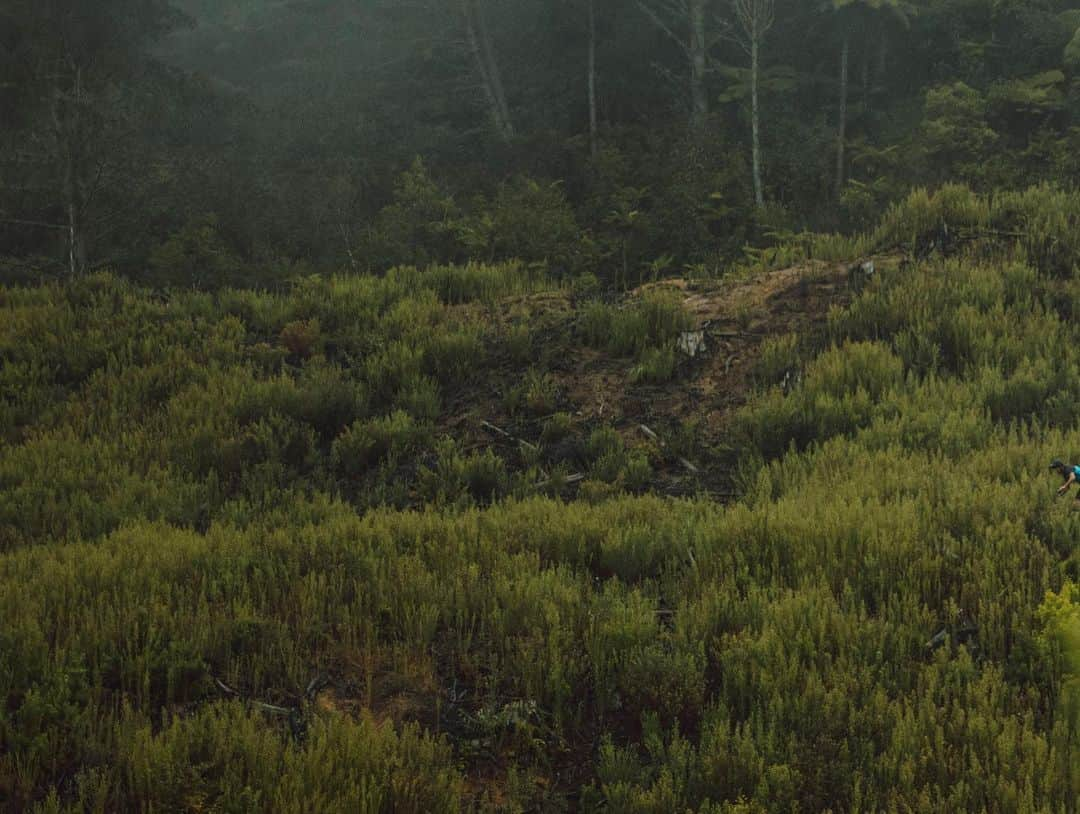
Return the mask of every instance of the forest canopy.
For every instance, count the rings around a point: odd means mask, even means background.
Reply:
[[[11,0],[0,14],[0,254],[6,279],[107,267],[152,284],[217,285],[247,281],[270,285],[302,272],[348,269],[378,272],[396,264],[519,258],[565,273],[592,272],[614,285],[658,262],[673,268],[699,264],[722,271],[747,243],[761,248],[804,229],[862,230],[912,186],[961,180],[978,189],[1022,188],[1045,179],[1070,186],[1077,176],[1080,13],[1060,0],[830,0],[507,0],[419,0],[407,4],[382,0],[107,0],[93,4]]]

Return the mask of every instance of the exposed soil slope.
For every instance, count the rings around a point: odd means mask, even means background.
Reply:
[[[506,302],[497,316],[507,333],[516,322],[534,326],[533,344],[547,354],[542,367],[549,371],[557,390],[557,411],[569,413],[583,434],[602,424],[615,427],[629,445],[650,448],[656,472],[653,487],[674,494],[706,492],[721,500],[732,495],[731,472],[736,456],[729,430],[731,417],[752,392],[755,365],[765,338],[796,332],[805,337],[823,337],[828,309],[845,304],[851,297],[847,264],[816,261],[735,280],[696,282],[677,278],[649,284],[629,292],[620,304],[629,305],[656,289],[675,292],[705,338],[705,350],[693,360],[681,353],[676,377],[662,386],[635,384],[630,376],[635,360],[586,347],[577,339],[578,308],[569,294],[547,293]],[[506,405],[506,394],[521,382],[525,369],[504,355],[499,370],[488,376],[481,392],[469,387],[456,394],[454,417],[442,428],[476,447],[494,443],[508,453],[520,440],[537,444],[544,419],[511,414]],[[698,423],[696,449],[686,454],[697,472],[661,447],[664,437],[686,421]],[[892,256],[872,258],[879,269],[896,262]],[[640,429],[643,424],[659,434],[659,442]]]

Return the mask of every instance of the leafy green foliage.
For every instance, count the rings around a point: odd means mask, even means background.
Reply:
[[[393,194],[393,202],[382,209],[374,227],[367,237],[371,254],[377,258],[380,265],[427,265],[438,259],[452,259],[452,240],[449,230],[450,223],[457,215],[457,208],[453,200],[439,189],[422,160],[417,157],[409,169],[398,177]]]
[[[151,250],[149,258],[150,275],[148,281],[153,284],[164,285],[181,282],[189,282],[196,285],[213,286],[226,282],[235,284],[238,280],[241,264],[235,253],[226,246],[219,233],[216,217],[209,217],[190,222],[160,245]]]
[[[522,411],[529,416],[536,418],[543,417],[551,414],[555,411],[558,396],[555,381],[550,375],[546,374],[535,368],[530,368],[525,374],[520,384],[508,393],[506,400],[507,406],[511,413]]]
[[[649,348],[642,353],[640,362],[631,369],[630,380],[635,383],[662,384],[671,380],[675,373],[677,360],[674,348],[669,346],[662,348]]]
[[[96,16],[14,0],[3,22],[11,33],[2,55],[0,150],[2,278],[28,280],[66,268],[109,269],[154,285],[214,287],[243,284],[277,288],[304,274],[517,259],[562,273],[594,272],[605,286],[626,289],[669,269],[718,276],[743,257],[743,248],[775,249],[774,230],[868,229],[879,210],[916,187],[962,181],[987,190],[1076,177],[1078,19],[1059,3],[1003,2],[976,12],[964,2],[812,2],[779,9],[758,54],[759,145],[766,206],[757,206],[752,188],[747,57],[721,15],[705,15],[707,77],[688,133],[686,87],[686,51],[650,28],[647,16],[607,1],[591,6],[593,23],[578,4],[428,4],[390,9],[378,4],[282,3],[265,0],[108,0],[109,13]],[[682,42],[687,21],[681,12],[663,26]],[[599,106],[586,110],[589,75],[601,90]],[[469,18],[479,51],[466,46]],[[837,156],[841,108],[845,152]],[[595,73],[583,70],[591,42]],[[846,84],[835,74],[845,53]],[[821,194],[839,180],[835,196]]]
[[[1065,54],[1065,64],[1074,70],[1080,65],[1080,26],[1077,26],[1073,35],[1066,47]]]
[[[331,461],[335,469],[347,478],[364,474],[373,465],[389,460],[396,461],[421,449],[425,444],[426,429],[405,412],[397,411],[384,418],[357,422],[348,428],[334,441],[331,451]]]
[[[984,181],[984,164],[999,137],[986,122],[987,102],[980,92],[961,82],[929,89],[926,94],[926,116],[923,123],[923,139],[929,160],[942,170],[946,168],[956,178],[972,182]]]

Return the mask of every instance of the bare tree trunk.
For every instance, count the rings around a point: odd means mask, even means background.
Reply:
[[[589,116],[590,151],[591,157],[596,158],[599,150],[597,105],[596,92],[596,34],[595,11],[595,0],[588,0],[589,47],[588,52],[588,94]]]
[[[510,139],[514,134],[514,128],[505,94],[500,71],[488,27],[482,4],[477,0],[476,10],[481,43],[488,64],[488,74],[490,78],[503,123],[506,137]]]
[[[841,52],[840,95],[837,146],[836,169],[836,195],[838,200],[844,186],[846,165],[845,161],[848,87],[849,79],[849,55],[850,49],[849,36],[845,32]]]
[[[59,86],[54,89],[52,111],[54,133],[62,166],[62,187],[61,192],[66,219],[65,230],[67,234],[69,275],[76,276],[86,269],[87,255],[83,222],[84,198],[82,186],[81,151],[83,147],[79,124],[82,101],[82,82],[81,69],[74,67],[71,90],[66,94]]]
[[[494,119],[498,120],[498,109],[496,101],[487,72],[487,68],[479,42],[471,5],[472,0],[461,0],[462,17],[465,24],[469,47],[474,59],[477,70],[480,75],[482,86]]]
[[[751,106],[752,128],[752,157],[755,203],[758,208],[762,208],[764,204],[761,165],[760,135],[759,98],[759,58],[760,46],[759,39],[755,37],[751,46]]]
[[[80,274],[86,267],[87,257],[82,225],[78,205],[73,199],[74,190],[67,206],[68,220],[67,230],[68,234],[68,251],[69,273],[73,276]]]
[[[689,69],[688,84],[690,108],[690,130],[696,136],[701,137],[707,125],[709,116],[709,104],[706,81],[708,62],[709,43],[706,11],[709,0],[637,0],[637,5],[660,31],[676,43],[687,59]],[[688,30],[688,36],[684,31],[684,25]]]
[[[864,109],[869,109],[870,73],[869,67],[870,61],[869,53],[864,50],[861,66],[861,84],[862,102]]]
[[[502,138],[508,142],[514,135],[514,130],[502,83],[501,77],[483,12],[476,0],[461,0],[462,9],[467,35],[496,128]]]
[[[690,60],[691,130],[699,135],[705,131],[709,114],[709,107],[706,83],[707,59],[708,43],[706,33],[706,0],[689,0],[688,5],[690,28],[689,54]]]
[[[767,34],[775,22],[775,0],[732,0],[733,15],[738,28],[726,36],[738,44],[750,58],[751,100],[752,164],[754,199],[757,208],[764,207],[764,195],[762,179],[762,164],[760,140],[761,123],[760,118],[760,72],[761,48]]]

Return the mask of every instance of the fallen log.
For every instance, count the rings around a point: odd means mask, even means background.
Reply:
[[[579,473],[575,473],[562,478],[562,483],[565,485],[570,485],[578,483],[585,480],[586,475]],[[546,487],[557,481],[559,479],[550,478],[539,482],[534,485],[537,489]]]
[[[480,423],[482,427],[499,436],[520,444],[534,450],[539,449],[536,445],[515,436],[503,429],[483,419]]]

